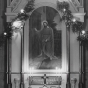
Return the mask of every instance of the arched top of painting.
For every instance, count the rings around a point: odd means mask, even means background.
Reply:
[[[42,3],[41,1],[40,3],[36,3],[35,8],[34,6],[35,9],[29,13],[30,15],[37,9],[41,7],[48,6],[46,7],[50,7],[54,9],[59,13],[60,17],[62,17],[62,13],[58,10],[56,4],[49,2],[44,2]]]

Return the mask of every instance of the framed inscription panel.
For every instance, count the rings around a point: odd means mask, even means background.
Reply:
[[[44,75],[43,77],[41,76],[33,76],[29,77],[29,85],[61,85],[62,83],[62,77],[60,76],[49,76],[44,79]]]
[[[30,17],[29,22],[30,26],[29,27],[29,67],[33,67],[37,69],[55,69],[56,67],[61,68],[62,66],[62,37],[61,22],[59,13],[54,9],[50,7],[46,6],[43,6],[39,8],[35,10],[34,10]]]

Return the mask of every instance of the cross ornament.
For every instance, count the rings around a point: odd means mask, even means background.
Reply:
[[[48,77],[46,75],[45,73],[43,77],[41,77],[44,81],[44,85],[46,85],[46,80]]]

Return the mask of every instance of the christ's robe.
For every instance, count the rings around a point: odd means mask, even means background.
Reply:
[[[41,37],[41,45],[42,43],[41,47],[42,45],[42,50],[44,53],[45,54],[49,57],[52,58],[54,55],[54,40],[53,29],[50,27],[46,27],[45,29],[45,27],[40,31]]]

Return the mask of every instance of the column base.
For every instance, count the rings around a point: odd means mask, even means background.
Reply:
[[[60,88],[62,87],[58,87],[56,88]]]
[[[83,83],[79,83],[79,88],[84,88]]]
[[[24,88],[24,83],[20,83],[20,88]]]
[[[7,84],[8,87],[6,88],[12,88],[12,84]]]
[[[71,84],[69,83],[67,83],[66,86],[66,88],[71,88]]]
[[[28,88],[32,88],[30,85]]]

